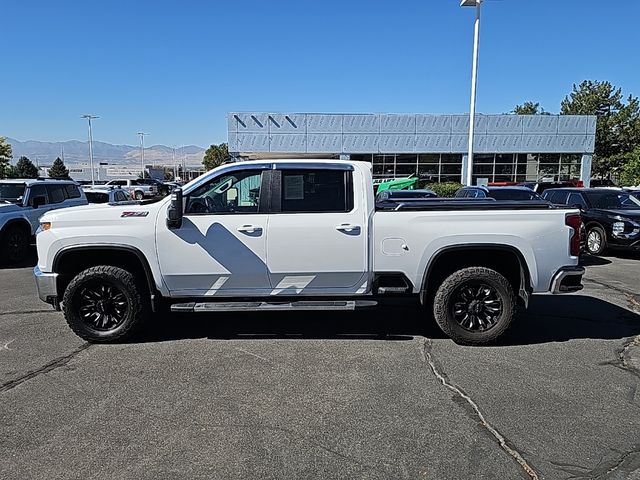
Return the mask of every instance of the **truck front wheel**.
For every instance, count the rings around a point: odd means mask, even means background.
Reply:
[[[90,342],[99,343],[105,343],[122,341],[132,336],[141,326],[148,314],[148,303],[142,293],[144,289],[137,283],[133,274],[121,268],[112,266],[97,266],[86,269],[75,276],[66,288],[63,299],[63,309],[66,321],[72,330],[80,337]]]
[[[445,279],[437,291],[434,300],[434,317],[442,331],[455,341],[462,344],[477,345],[489,343],[503,334],[511,324],[515,311],[516,300],[512,286],[505,277],[496,271],[485,267],[468,267],[455,272]]]

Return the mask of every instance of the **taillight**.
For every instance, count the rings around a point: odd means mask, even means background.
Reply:
[[[565,218],[565,224],[573,229],[572,235],[570,239],[570,256],[579,256],[580,252],[581,234],[582,217],[578,214],[568,214]]]

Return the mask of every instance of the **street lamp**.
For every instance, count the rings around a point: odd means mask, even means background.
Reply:
[[[137,132],[140,137],[141,141],[141,168],[142,166],[141,173],[143,179],[144,177],[145,164],[144,159],[144,136],[149,135],[148,133],[141,132]]]
[[[471,91],[470,109],[469,118],[468,152],[466,178],[464,180],[466,185],[470,186],[473,182],[473,152],[474,130],[475,118],[476,96],[477,72],[477,67],[479,40],[480,10],[482,0],[461,0],[460,7],[476,7],[476,16],[474,24],[474,36],[473,51],[472,68]]]
[[[90,166],[91,172],[91,178],[92,186],[95,186],[94,173],[93,157],[92,138],[92,120],[100,118],[100,117],[88,114],[85,114],[80,117],[88,120],[89,147]]]

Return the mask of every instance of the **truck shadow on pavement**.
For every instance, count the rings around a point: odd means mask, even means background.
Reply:
[[[330,339],[342,340],[371,339],[394,341],[412,340],[416,335],[437,339],[447,339],[426,311],[417,307],[407,306],[354,312],[281,312],[194,314],[155,314],[145,330],[133,342],[159,342],[185,339],[206,338],[218,340],[263,339]],[[605,301],[584,295],[549,296],[533,297],[529,310],[519,312],[511,328],[494,346],[508,346],[560,342],[576,339],[619,339],[640,334],[640,315]]]

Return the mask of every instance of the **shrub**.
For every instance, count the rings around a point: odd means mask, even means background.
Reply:
[[[433,191],[440,197],[453,197],[458,189],[462,188],[462,184],[455,182],[445,182],[441,183],[435,183],[431,184],[425,187]]]

